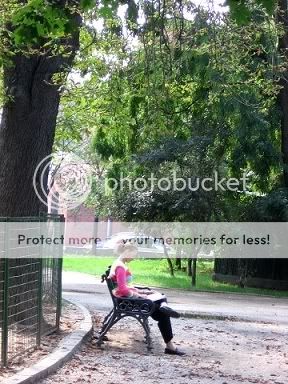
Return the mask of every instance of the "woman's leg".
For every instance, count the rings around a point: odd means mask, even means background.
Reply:
[[[171,317],[178,318],[180,317],[180,314],[169,306],[168,305],[167,299],[166,296],[162,295],[164,296],[160,299],[155,301],[157,308],[158,309],[163,313]],[[149,296],[148,297],[149,299]]]
[[[158,322],[158,326],[165,344],[166,344],[165,353],[177,355],[181,356],[185,355],[185,353],[181,351],[179,351],[173,343],[172,339],[173,339],[172,325],[171,324],[170,316],[165,313],[164,314],[161,310],[161,306],[155,310],[151,316],[152,318]]]
[[[158,322],[158,327],[160,331],[164,341],[166,344],[170,342],[172,340],[173,336],[171,321],[169,316],[163,313],[158,309],[156,309],[151,316],[152,318]]]

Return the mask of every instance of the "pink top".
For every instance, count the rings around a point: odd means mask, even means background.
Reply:
[[[116,282],[117,286],[113,291],[113,294],[118,297],[130,297],[138,291],[136,288],[128,286],[127,281],[132,277],[131,273],[128,268],[122,261],[118,260],[116,260],[113,264],[110,271],[110,276],[113,281]]]

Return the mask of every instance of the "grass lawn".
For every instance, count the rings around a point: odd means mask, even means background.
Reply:
[[[133,276],[133,283],[138,284],[157,287],[184,289],[194,291],[217,291],[248,294],[268,295],[278,297],[288,297],[288,291],[278,291],[265,289],[251,288],[244,288],[224,283],[217,282],[212,280],[213,268],[213,262],[207,261],[199,260],[197,264],[197,276],[196,287],[191,287],[191,278],[187,276],[185,272],[179,271],[175,271],[175,277],[170,276],[168,270],[167,261],[158,259],[152,260],[142,259],[144,260],[133,260],[130,265]],[[64,258],[63,267],[65,271],[76,271],[90,274],[100,276],[107,268],[112,263],[115,258],[111,257],[99,258],[100,257],[89,258],[86,256],[81,258],[69,257],[69,255]]]

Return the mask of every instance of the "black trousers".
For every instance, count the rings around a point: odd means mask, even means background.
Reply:
[[[167,302],[167,299],[163,299],[156,302],[156,310],[152,313],[151,317],[156,321],[158,322],[158,327],[165,343],[167,343],[172,340],[173,336],[171,321],[169,316],[159,310],[161,302]]]

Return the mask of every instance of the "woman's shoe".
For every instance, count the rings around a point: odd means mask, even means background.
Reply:
[[[166,347],[164,353],[167,354],[173,355],[182,356],[186,355],[186,353],[177,349],[177,348],[174,350],[167,348]]]
[[[180,314],[176,311],[169,307],[165,305],[166,306],[161,306],[159,309],[159,311],[167,315],[168,316],[175,318],[179,318],[180,316]]]

